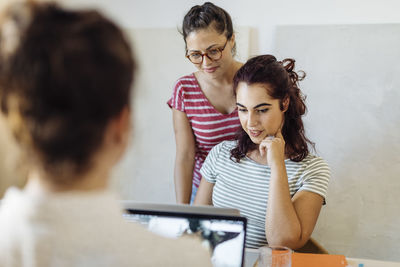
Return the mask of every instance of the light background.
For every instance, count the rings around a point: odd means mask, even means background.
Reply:
[[[213,1],[229,12],[237,29],[239,54],[243,58],[249,55],[271,53],[281,57],[292,57],[296,59],[297,67],[306,71],[308,76],[301,86],[306,94],[309,112],[305,119],[307,132],[317,144],[318,153],[327,159],[333,171],[328,197],[313,235],[329,252],[354,257],[400,261],[400,211],[398,207],[400,200],[399,111],[400,70],[398,66],[400,41],[400,3],[394,0],[390,1],[333,0],[321,1],[306,0],[268,1],[227,1]],[[123,26],[128,36],[133,39],[135,52],[139,60],[139,69],[134,98],[134,139],[125,157],[114,173],[113,185],[125,199],[142,200],[152,202],[174,202],[173,181],[173,166],[175,151],[171,112],[165,103],[171,95],[173,84],[177,78],[194,70],[184,57],[184,43],[177,30],[184,15],[192,5],[203,2],[179,0],[172,1],[152,0],[142,1],[114,0],[63,0],[67,4],[73,6],[97,6]],[[0,167],[1,183],[5,184],[16,177],[9,162],[17,154],[3,131],[0,136]]]

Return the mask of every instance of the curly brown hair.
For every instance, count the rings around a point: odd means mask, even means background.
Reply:
[[[11,6],[4,15],[0,27],[0,88],[1,110],[9,119],[14,134],[25,151],[33,152],[33,156],[39,158],[45,169],[51,172],[67,162],[78,173],[84,172],[89,167],[92,156],[103,140],[104,130],[108,122],[122,111],[124,107],[129,105],[135,64],[130,47],[119,27],[96,11],[90,10],[77,11],[64,9],[53,3],[28,3]]]
[[[273,55],[261,55],[250,59],[238,70],[234,77],[234,93],[236,94],[239,82],[243,82],[249,85],[259,83],[269,85],[264,87],[268,92],[269,96],[280,101],[280,109],[283,110],[283,101],[288,98],[290,99],[289,105],[287,110],[284,114],[284,123],[282,127],[282,132],[285,142],[285,154],[292,160],[298,162],[302,160],[308,155],[309,151],[308,145],[309,143],[313,149],[315,145],[305,135],[303,123],[301,116],[306,112],[305,98],[298,86],[298,81],[305,77],[305,72],[300,76],[294,71],[295,63],[295,59],[285,59],[279,62]],[[257,145],[253,143],[247,133],[241,128],[238,132],[236,138],[238,140],[237,145],[231,152],[231,159],[234,158],[238,163],[248,152],[257,148]]]

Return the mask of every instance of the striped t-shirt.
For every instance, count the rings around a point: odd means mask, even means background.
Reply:
[[[195,162],[193,174],[193,184],[198,188],[201,178],[200,170],[205,159],[212,147],[225,140],[233,140],[237,131],[241,127],[238,117],[238,113],[236,108],[231,114],[223,114],[214,108],[204,94],[194,74],[192,74],[181,78],[176,82],[172,96],[167,103],[170,107],[180,111],[185,112],[189,121],[194,134],[196,150],[195,155]]]
[[[242,216],[247,217],[248,221],[246,243],[246,247],[255,248],[267,244],[265,233],[265,219],[268,200],[270,176],[270,170],[269,166],[260,164],[247,157],[242,158],[239,163],[230,159],[230,153],[233,148],[236,147],[237,141],[225,141],[216,146],[211,150],[202,167],[201,173],[207,181],[214,184],[212,199],[214,207],[226,207],[239,209]],[[330,168],[322,158],[310,154],[300,162],[295,162],[288,159],[285,162],[288,177],[290,193],[292,197],[298,191],[304,190],[316,193],[325,198],[330,177]]]

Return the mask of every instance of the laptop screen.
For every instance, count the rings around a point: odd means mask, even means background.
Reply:
[[[185,235],[198,235],[202,240],[202,244],[210,249],[213,266],[218,267],[239,267],[243,266],[245,238],[246,234],[246,218],[239,216],[237,210],[225,209],[220,209],[212,207],[200,207],[184,205],[140,204],[136,203],[125,205],[126,208],[125,219],[142,224],[149,230],[164,237],[175,238]]]

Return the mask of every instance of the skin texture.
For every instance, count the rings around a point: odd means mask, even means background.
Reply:
[[[241,125],[254,143],[258,144],[258,148],[252,151],[248,152],[247,156],[258,163],[268,165],[271,169],[271,178],[267,208],[268,214],[265,219],[265,226],[266,238],[270,245],[278,245],[285,246],[295,249],[302,247],[310,237],[316,223],[321,208],[323,203],[323,198],[319,195],[311,192],[303,191],[299,191],[292,198],[290,194],[288,180],[285,164],[285,141],[282,135],[281,130],[284,120],[284,113],[290,103],[287,99],[283,101],[283,110],[280,109],[279,100],[273,99],[268,95],[265,84],[255,84],[249,85],[245,83],[239,83],[237,91],[237,104]],[[212,193],[214,185],[202,179],[195,201],[195,205],[212,205]]]
[[[229,114],[235,110],[235,98],[232,92],[233,85],[232,81],[235,73],[242,64],[234,60],[231,50],[235,44],[234,35],[227,43],[225,48],[222,52],[222,58],[216,61],[211,60],[205,55],[201,64],[194,64],[198,71],[194,74],[203,92],[208,100],[217,110],[223,114]],[[174,175],[176,198],[177,203],[182,203],[189,204],[192,190],[192,182],[195,153],[195,140],[193,132],[188,119],[185,113],[177,110],[173,108],[173,123],[175,135],[176,147],[176,153]],[[225,35],[217,32],[212,26],[191,33],[186,37],[187,53],[204,53],[213,49],[223,47],[227,39]]]

